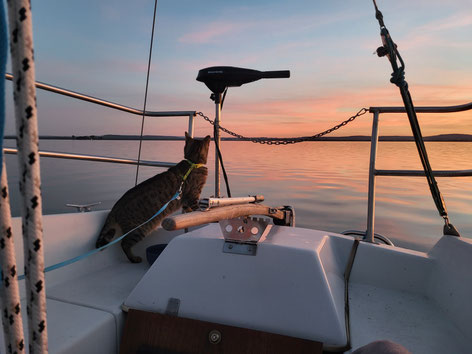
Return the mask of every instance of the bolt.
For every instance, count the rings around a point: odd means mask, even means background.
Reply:
[[[210,343],[215,344],[219,343],[221,340],[221,333],[217,330],[212,330],[209,334],[209,339]]]
[[[228,246],[229,249],[232,249],[233,247],[232,243],[231,245],[230,243]]]

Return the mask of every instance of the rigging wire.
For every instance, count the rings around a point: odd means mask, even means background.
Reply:
[[[148,63],[147,68],[147,72],[145,90],[143,108],[143,112],[141,126],[139,145],[136,173],[135,180],[135,186],[137,185],[140,163],[142,144],[145,117],[146,113],[146,109],[148,90],[149,80],[150,74],[150,70],[152,55],[153,42],[154,36],[157,5],[157,0],[155,0],[154,7],[153,20],[150,43]]]
[[[380,30],[383,46],[377,49],[377,53],[379,57],[386,56],[390,62],[393,72],[391,76],[390,82],[394,84],[399,88],[412,131],[419,155],[434,202],[439,213],[445,223],[443,231],[444,235],[461,236],[456,228],[450,223],[444,199],[440,191],[433,173],[429,160],[413,102],[405,77],[405,64],[383,21],[383,15],[378,8],[375,0],[373,0],[376,13],[376,18],[379,22]],[[398,67],[397,59],[401,63]]]

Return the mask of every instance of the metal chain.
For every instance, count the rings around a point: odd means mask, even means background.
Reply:
[[[356,118],[365,114],[369,111],[367,108],[363,108],[354,115],[350,117],[346,120],[340,123],[329,129],[319,133],[312,136],[299,137],[285,138],[273,138],[267,137],[253,138],[244,136],[231,131],[225,128],[220,125],[219,129],[226,133],[235,137],[242,140],[250,141],[256,143],[271,145],[282,145],[293,144],[308,141],[314,141],[318,139],[323,136],[335,131],[344,126],[356,119]],[[195,113],[202,117],[211,124],[215,125],[214,121],[207,116],[200,112]]]

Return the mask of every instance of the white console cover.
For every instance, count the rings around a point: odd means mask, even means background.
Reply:
[[[171,242],[130,294],[125,302],[126,307],[160,313],[165,313],[170,298],[180,299],[178,316],[291,336],[318,341],[333,345],[342,345],[346,343],[344,316],[344,284],[338,267],[323,268],[319,254],[330,238],[325,232],[305,229],[274,226],[267,237],[258,244],[256,256],[222,253],[224,241],[220,228],[216,223],[175,238]]]

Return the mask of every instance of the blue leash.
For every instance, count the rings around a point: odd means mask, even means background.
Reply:
[[[44,271],[45,273],[71,264],[86,258],[112,245],[117,243],[134,231],[138,229],[152,220],[164,211],[170,203],[174,200],[178,199],[180,197],[181,189],[174,194],[174,195],[167,203],[163,205],[159,211],[158,211],[151,217],[147,220],[126,233],[118,238],[107,244],[98,248],[81,255],[73,258],[50,266],[45,268]],[[17,280],[21,280],[25,279],[25,275],[20,275]]]

